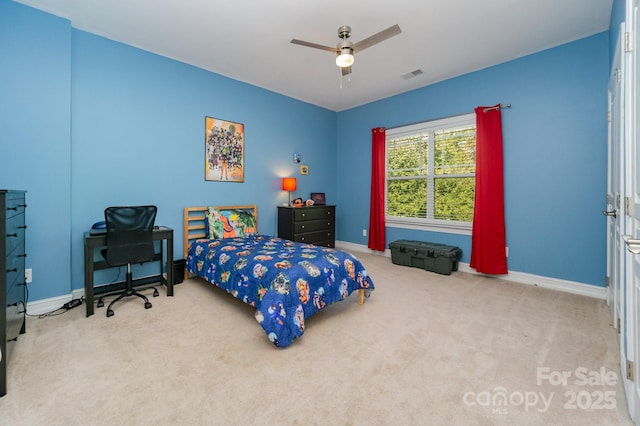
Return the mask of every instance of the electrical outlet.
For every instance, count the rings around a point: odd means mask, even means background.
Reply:
[[[367,236],[367,230],[366,228],[362,230],[362,236],[365,237]]]
[[[32,283],[32,268],[29,268],[25,269],[25,282],[28,283]]]

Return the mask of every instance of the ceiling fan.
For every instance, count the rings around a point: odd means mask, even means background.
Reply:
[[[361,51],[385,40],[401,33],[400,26],[396,24],[354,44],[347,40],[351,35],[351,28],[348,26],[341,26],[338,30],[338,35],[342,40],[335,48],[310,42],[295,39],[291,39],[291,43],[332,52],[337,54],[336,61],[336,65],[341,68],[343,76],[351,73],[351,66],[354,61],[354,53]]]

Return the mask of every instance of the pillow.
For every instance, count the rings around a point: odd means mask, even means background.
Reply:
[[[252,235],[257,233],[256,219],[250,211],[244,210],[230,210],[229,213],[229,222],[231,226],[236,232],[236,236],[242,237]]]
[[[207,233],[207,238],[212,239],[216,239],[223,238],[224,229],[224,225],[221,219],[221,213],[216,209],[212,207],[208,207],[207,211],[205,214],[207,225],[206,229]]]
[[[207,222],[207,238],[214,239],[238,237],[243,237],[257,233],[256,219],[250,211],[236,209],[226,210],[219,210],[210,206],[205,214]]]

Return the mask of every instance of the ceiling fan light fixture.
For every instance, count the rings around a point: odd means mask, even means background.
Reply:
[[[336,65],[341,68],[350,67],[354,62],[353,48],[349,47],[341,47],[337,52]]]

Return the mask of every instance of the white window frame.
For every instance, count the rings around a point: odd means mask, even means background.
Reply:
[[[385,218],[386,226],[400,228],[427,231],[444,232],[456,234],[471,235],[472,226],[472,222],[449,221],[445,220],[401,217],[391,216],[387,215],[388,200],[387,196],[388,170],[388,160],[387,149],[385,149]],[[431,133],[439,130],[456,127],[476,124],[475,112],[462,115],[408,125],[386,130],[386,140],[420,133]],[[434,144],[430,144],[431,150]]]

